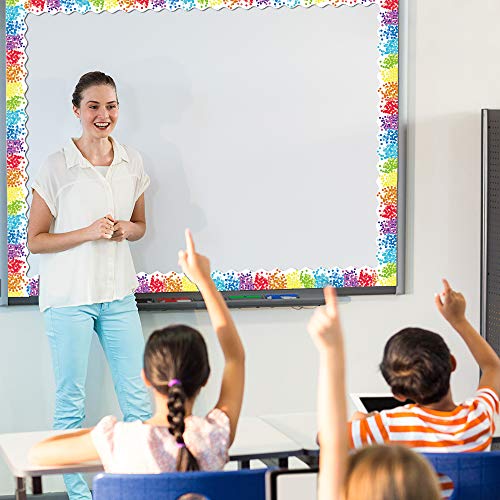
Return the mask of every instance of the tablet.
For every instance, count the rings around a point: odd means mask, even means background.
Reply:
[[[309,468],[305,469],[287,469],[271,470],[266,473],[266,500],[298,500],[313,499],[317,498],[317,490],[318,468]]]
[[[413,402],[409,400],[403,402],[398,400],[390,393],[351,393],[350,397],[356,409],[361,412],[368,413],[375,411],[381,411],[396,408]]]

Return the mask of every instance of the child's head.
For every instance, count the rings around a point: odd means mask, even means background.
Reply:
[[[186,411],[185,406],[186,400],[194,399],[198,392],[206,383],[210,373],[210,369],[206,344],[202,336],[197,330],[185,325],[173,325],[153,332],[146,344],[144,355],[144,374],[147,380],[157,392],[167,397],[169,431],[174,436],[179,447],[179,452],[177,460],[177,470],[182,471],[199,469],[197,461],[185,445],[183,436],[185,428],[184,420]]]
[[[380,368],[385,380],[391,388],[394,395],[403,399],[410,399],[419,404],[426,405],[438,402],[446,396],[449,390],[451,373],[455,368],[455,361],[448,347],[441,336],[433,332],[418,328],[405,328],[391,337],[385,346],[383,358]]]
[[[391,445],[376,445],[361,449],[349,457],[342,500],[440,500],[441,496],[438,480],[434,471],[427,461],[420,455],[406,447]]]

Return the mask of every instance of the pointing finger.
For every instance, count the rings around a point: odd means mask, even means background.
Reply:
[[[445,294],[449,293],[452,289],[448,281],[444,278],[442,280],[444,288],[444,290]]]
[[[335,288],[329,286],[324,288],[324,293],[326,308],[327,313],[331,315],[336,315],[337,313],[337,307],[336,292]]]
[[[191,254],[195,253],[195,248],[194,243],[191,232],[189,229],[186,229],[185,231],[186,245],[187,251],[190,255]]]

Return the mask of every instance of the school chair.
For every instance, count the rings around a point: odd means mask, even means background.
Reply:
[[[207,472],[182,472],[155,474],[98,474],[93,480],[93,500],[177,500],[184,495],[195,494],[210,500],[265,500],[265,476],[267,469]]]
[[[491,452],[459,453],[425,453],[423,454],[433,466],[437,473],[444,474],[451,478],[454,484],[454,489],[450,500],[491,500],[500,498],[500,452]]]

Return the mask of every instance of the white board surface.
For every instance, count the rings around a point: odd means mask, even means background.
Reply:
[[[146,194],[148,230],[143,240],[131,244],[137,271],[177,271],[177,250],[183,246],[183,229],[191,226],[200,250],[211,257],[213,268],[227,270],[319,267],[376,266],[377,208],[377,6],[348,8],[319,7],[287,9],[112,13],[28,16],[27,111],[29,176],[32,180],[44,158],[80,132],[71,109],[71,94],[80,75],[96,68],[112,75],[117,82],[121,116],[114,137],[140,151],[153,184]],[[37,256],[30,256],[30,276],[38,273]]]

